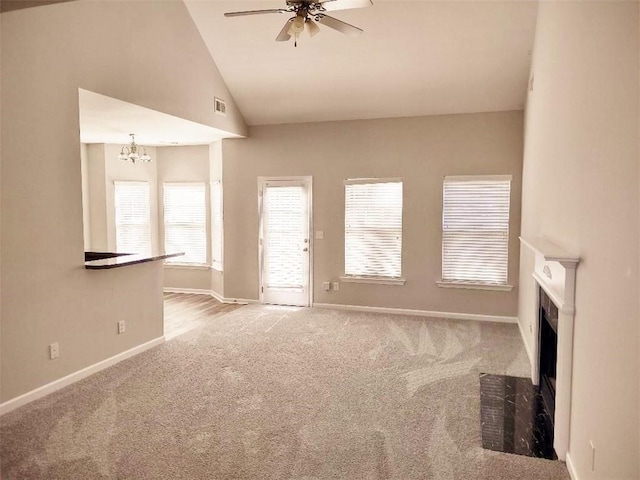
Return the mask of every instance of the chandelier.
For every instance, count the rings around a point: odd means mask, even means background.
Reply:
[[[134,134],[129,134],[131,138],[131,142],[129,146],[123,146],[120,153],[117,158],[124,161],[131,160],[134,165],[137,159],[143,162],[151,162],[151,158],[146,152],[145,147],[140,147],[135,143]]]

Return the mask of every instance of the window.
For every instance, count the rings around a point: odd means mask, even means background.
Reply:
[[[442,255],[442,281],[439,286],[450,286],[457,284],[506,286],[508,269],[509,217],[511,176],[450,176],[445,178],[443,188]]]
[[[222,185],[220,181],[214,181],[211,185],[211,200],[212,232],[212,264],[213,268],[219,271],[223,271],[223,211],[222,202],[223,198],[222,193]]]
[[[116,243],[116,251],[120,253],[132,253],[151,254],[150,202],[150,188],[148,182],[127,182],[115,181],[114,186]]]
[[[380,282],[383,283],[405,283],[401,278],[402,222],[402,209],[403,191],[401,179],[354,179],[345,181],[345,276],[342,280],[359,279],[395,279],[399,282]]]
[[[164,214],[165,252],[185,252],[184,256],[167,259],[166,263],[205,265],[207,260],[206,233],[206,214],[205,183],[177,183],[175,184],[164,184]]]

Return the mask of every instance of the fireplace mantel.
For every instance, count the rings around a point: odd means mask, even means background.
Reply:
[[[573,314],[574,310],[575,284],[575,271],[580,259],[578,255],[570,253],[543,237],[520,237],[521,242],[536,254],[535,266],[532,275],[551,298],[562,313]]]
[[[554,429],[554,447],[559,459],[565,461],[569,443],[571,396],[572,384],[573,332],[574,325],[576,269],[580,259],[578,255],[568,252],[552,242],[542,237],[520,237],[521,242],[535,253],[535,263],[532,275],[536,282],[547,294],[558,308],[558,326],[556,403]],[[535,340],[533,350],[532,381],[536,386],[539,382],[539,369],[537,363],[539,355],[539,325],[533,324],[533,333]]]

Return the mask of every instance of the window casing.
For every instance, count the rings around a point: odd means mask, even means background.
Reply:
[[[442,279],[441,286],[455,285],[506,286],[508,278],[508,258],[511,176],[449,176],[444,178],[443,189],[442,249]]]
[[[164,247],[166,252],[184,252],[184,256],[174,257],[166,260],[166,264],[199,265],[207,265],[206,212],[206,195],[204,183],[164,183],[163,188],[164,222]]]
[[[150,202],[150,187],[148,182],[115,181],[114,186],[115,220],[116,240],[116,252],[121,253],[151,254],[151,225]]]
[[[401,280],[403,184],[401,179],[351,179],[345,181],[345,276],[341,278],[345,281],[352,279],[394,279]]]

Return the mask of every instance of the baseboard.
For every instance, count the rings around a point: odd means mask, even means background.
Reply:
[[[233,304],[246,304],[259,303],[258,300],[235,298],[227,298],[222,296],[213,290],[201,289],[178,288],[170,287],[165,287],[163,291],[166,293],[183,293],[190,294],[207,295],[211,296],[217,300],[222,303]]]
[[[258,300],[253,299],[231,298],[223,297],[222,303],[242,304],[245,305],[249,304],[253,304],[262,303]]]
[[[517,323],[517,317],[498,316],[477,314],[461,313],[444,312],[410,309],[394,308],[363,306],[335,304],[315,303],[312,305],[317,308],[326,308],[342,310],[358,311],[376,313],[381,313],[407,315],[425,317],[442,318],[458,320],[466,320],[483,321],[505,323]]]
[[[230,302],[225,302],[225,300],[223,296],[212,290],[210,290],[210,295],[217,300],[222,303],[232,303]]]
[[[191,294],[206,295],[215,296],[213,290],[203,289],[180,288],[168,287],[164,287],[163,291],[166,293],[180,293]]]
[[[0,416],[1,416],[29,403],[52,393],[118,363],[163,343],[166,339],[162,336],[152,340],[87,367],[31,391],[0,404]]]
[[[566,455],[566,463],[567,469],[572,480],[579,480],[579,477],[572,462],[569,452],[567,452]]]

